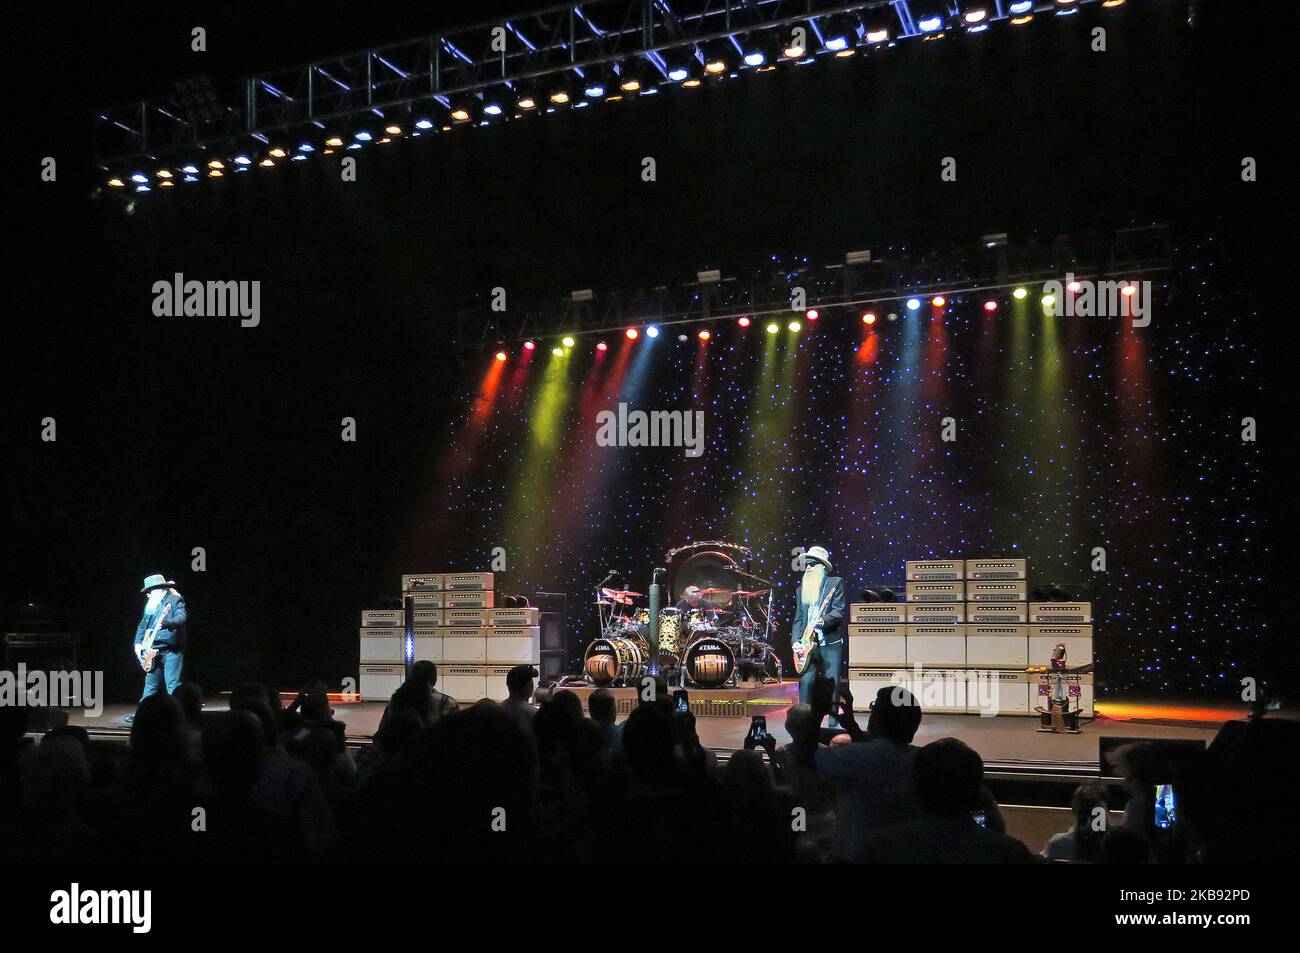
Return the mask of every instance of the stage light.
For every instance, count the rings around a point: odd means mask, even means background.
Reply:
[[[562,340],[562,344],[567,348],[572,348],[576,343],[575,339],[571,336],[565,336]]]
[[[862,314],[861,320],[864,324],[870,326],[875,324],[877,320],[877,317],[874,312],[869,311]]]
[[[261,160],[258,165],[262,167],[273,167],[275,164],[273,159],[268,157]]]
[[[1054,295],[1048,294],[1041,297],[1041,304],[1046,308],[1050,308],[1054,305],[1056,300]]]
[[[343,146],[343,140],[337,136],[331,136],[325,140],[325,145],[333,148],[337,148]]]
[[[824,49],[839,55],[845,52],[855,45],[858,37],[859,21],[853,16],[846,14],[839,14],[826,18],[823,24],[823,32],[822,37]]]
[[[627,338],[630,340],[636,340],[639,335],[638,329],[634,328],[628,328],[625,333]]]
[[[985,301],[983,307],[985,311],[991,313],[997,310],[998,305],[995,300],[990,299]]]
[[[1080,282],[1076,280],[1068,282],[1067,289],[1072,293],[1077,293],[1081,290],[1082,286]]]
[[[603,341],[598,341],[595,347],[597,351],[602,352],[606,351],[608,349],[608,345]]]
[[[704,342],[708,341],[711,337],[711,332],[705,329],[698,332],[698,337],[700,341]]]
[[[772,322],[767,325],[765,330],[769,334],[774,334],[778,333],[780,329],[778,324],[776,322]]]
[[[175,183],[170,180],[163,180],[158,184],[162,187],[174,187]]]
[[[495,356],[495,358],[498,362],[502,362],[506,360],[508,355],[505,351],[498,351]]]
[[[731,69],[735,61],[735,51],[731,44],[724,40],[718,40],[709,45],[705,53],[704,66],[705,72],[711,75],[720,75]]]
[[[1013,292],[1013,297],[1018,300],[1022,300],[1026,298],[1028,293],[1024,287],[1017,287]]]
[[[964,23],[968,26],[985,25],[988,17],[988,8],[982,3],[969,3],[963,5],[962,16]]]
[[[562,348],[557,346],[552,349],[552,354],[557,357],[563,356],[564,352]]]
[[[915,311],[921,307],[921,303],[920,299],[914,297],[907,299],[906,306],[908,310]]]
[[[163,168],[156,171],[156,176],[162,179],[168,179],[172,178],[173,174],[170,169]]]
[[[1103,0],[1102,5],[1103,8],[1115,8],[1124,5],[1125,0]]]
[[[798,35],[794,29],[790,29],[790,34],[789,41],[784,44],[781,52],[786,58],[794,60],[802,59],[807,52],[805,45],[797,39]],[[799,28],[805,31],[806,36],[806,25],[798,24]]]
[[[549,91],[548,96],[549,100],[554,104],[559,105],[567,104],[570,100],[571,96],[570,89],[568,82],[562,78],[553,83]]]
[[[496,100],[485,100],[483,105],[482,110],[485,115],[496,117],[501,115],[504,111],[502,106]]]
[[[400,125],[394,124],[390,124],[385,127],[386,133],[391,136],[397,136],[402,134],[402,129]]]
[[[536,96],[531,84],[518,84],[515,103],[517,108],[525,111],[534,109],[537,105],[537,101]]]
[[[373,137],[369,131],[365,130],[360,130],[354,133],[354,139],[361,142],[367,142],[372,141]]]
[[[524,342],[523,346],[525,350],[529,351],[533,351],[536,347],[536,342],[529,340]]]
[[[799,332],[802,328],[802,324],[798,321],[791,321],[788,326],[789,331],[794,332]]]
[[[151,189],[148,185],[140,184],[142,185],[137,185],[135,191],[139,193],[151,191]]]
[[[659,337],[660,331],[657,326],[651,325],[646,328],[646,335],[651,339]]]
[[[469,103],[462,99],[453,103],[450,113],[452,120],[456,122],[467,122],[471,117],[471,113]]]
[[[1069,15],[1077,12],[1077,0],[1055,0],[1056,10],[1056,15]]]
[[[591,99],[599,99],[605,97],[610,89],[614,85],[612,73],[605,67],[598,66],[587,69],[584,79],[584,95]]]
[[[283,158],[287,155],[287,151],[283,147],[275,146],[268,150],[268,155],[274,158]]]
[[[681,343],[686,343],[689,339],[686,334],[683,333],[678,335],[677,340]]]
[[[435,127],[432,121],[426,118],[420,118],[414,124],[418,130],[426,131]]]
[[[224,173],[222,172],[221,168],[214,167],[209,169],[208,174],[211,177],[222,177]]]
[[[649,77],[648,72],[643,62],[637,59],[632,59],[621,64],[619,74],[619,88],[624,92],[637,92],[644,86],[649,85]]]
[[[948,11],[946,7],[933,3],[911,4],[917,28],[923,33],[931,34],[943,31]]]
[[[250,157],[244,154],[239,154],[234,157],[233,161],[237,166],[246,167],[250,165],[252,161]]]
[[[933,296],[931,303],[933,307],[938,308],[944,307],[946,303],[946,299],[942,295]]]
[[[1034,0],[1011,0],[1007,8],[1008,15],[1016,16],[1032,12],[1034,4]]]
[[[762,42],[761,36],[752,33],[738,39],[742,50],[742,62],[747,66],[753,68],[761,67],[767,62],[768,56]]]
[[[149,180],[145,174],[139,172],[135,172],[130,177],[132,181],[138,184],[146,184]]]
[[[124,187],[125,183],[121,178],[115,177],[109,179],[107,183],[110,187],[119,188]]]
[[[200,173],[198,167],[191,163],[181,167],[181,171],[187,175],[196,175]]]
[[[806,319],[809,321],[816,321],[820,317],[819,312],[815,309],[809,309],[805,314]]]
[[[1126,283],[1121,289],[1121,293],[1125,296],[1133,296],[1137,290],[1136,286],[1131,283]]]
[[[213,158],[207,164],[210,169],[222,169],[225,167],[223,161]]]
[[[670,81],[679,83],[688,88],[694,88],[700,85],[703,70],[699,61],[696,57],[694,47],[682,52],[665,54],[667,76]]]
[[[738,325],[743,328],[749,327],[751,323],[751,319],[747,316],[743,316],[738,319]]]

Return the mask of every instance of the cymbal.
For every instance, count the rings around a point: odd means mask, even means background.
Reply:
[[[600,595],[606,599],[623,604],[631,604],[633,601],[633,597],[638,597],[645,594],[630,591],[616,590],[605,588],[600,589]]]
[[[739,590],[734,594],[742,598],[750,598],[768,594],[772,590],[768,589],[762,589],[760,590],[747,591],[745,590]]]
[[[704,588],[699,590],[700,595],[704,596],[711,595],[736,595],[738,591],[719,588]]]

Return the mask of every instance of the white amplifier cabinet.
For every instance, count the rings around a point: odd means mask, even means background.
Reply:
[[[923,713],[946,712],[965,712],[967,704],[967,674],[965,670],[923,669],[918,678],[914,675],[911,690],[921,705]]]
[[[870,666],[906,666],[906,636],[905,625],[897,623],[868,625],[850,624],[848,628],[848,662],[851,667]]]
[[[1023,624],[995,625],[967,623],[966,628],[968,664],[972,667],[1023,669],[1028,666],[1028,639],[1027,626]]]
[[[439,679],[436,687],[462,704],[474,703],[486,697],[486,674],[484,665],[447,664],[439,667]]]
[[[494,604],[494,591],[485,591],[467,590],[465,591],[448,591],[442,594],[444,598],[443,609],[466,608],[491,609]]]
[[[413,611],[428,610],[441,610],[445,604],[444,598],[447,594],[439,590],[414,590],[405,593],[404,597],[411,600],[413,607]]]
[[[536,626],[496,626],[487,628],[486,651],[486,662],[491,663],[529,664],[538,665],[540,658],[540,628]]]
[[[971,670],[967,672],[968,681],[967,694],[967,710],[969,714],[989,715],[1027,715],[1031,713],[1030,696],[1031,691],[1030,676],[1022,671],[992,670]]]
[[[979,602],[970,604],[966,608],[966,623],[989,624],[1023,624],[1029,621],[1027,603],[1023,602],[1000,603],[996,602]]]
[[[404,631],[402,628],[372,626],[360,628],[360,661],[367,662],[403,663]]]
[[[902,623],[906,621],[905,614],[906,606],[901,603],[860,603],[850,605],[849,616],[849,624],[887,624]]]
[[[444,640],[441,634],[443,630],[439,629],[415,630],[413,661],[428,661],[439,663],[444,662]]]
[[[361,663],[359,670],[359,693],[363,701],[388,701],[391,696],[404,681],[405,673],[404,666],[400,664],[381,664]]]
[[[945,582],[907,582],[906,587],[906,602],[911,603],[923,602],[938,603],[946,603],[959,602],[965,598],[964,591],[964,585],[960,580]]]
[[[1069,669],[1091,664],[1093,660],[1093,627],[1089,625],[1063,625],[1029,624],[1029,665],[1034,666],[1049,666],[1054,647],[1059,643],[1066,645],[1066,664]]]
[[[444,574],[438,573],[434,574],[422,573],[420,574],[406,574],[402,576],[402,592],[407,593],[422,591],[440,591],[444,589]]]
[[[1026,560],[1022,558],[984,559],[966,559],[966,580],[1023,580],[1027,578],[1027,567]]]
[[[1036,623],[1089,624],[1093,623],[1091,602],[1030,602],[1029,607],[1029,622]]]
[[[366,627],[372,626],[387,627],[403,627],[405,623],[404,609],[385,609],[383,610],[364,610],[361,614],[361,626]]]
[[[447,627],[442,630],[443,634],[443,654],[445,662],[483,664],[486,660],[487,629],[483,627]]]
[[[965,667],[967,663],[965,625],[926,625],[910,624],[906,627],[906,661],[909,666],[916,664],[940,667]]]
[[[413,609],[413,624],[415,628],[428,628],[442,626],[444,622],[444,610],[440,608],[424,608],[418,607]]]
[[[947,560],[906,560],[905,565],[906,581],[945,581],[962,580],[964,573],[964,561],[960,559],[951,559]]]
[[[506,684],[506,677],[514,665],[488,665],[483,668],[485,680],[485,697],[497,701],[503,701],[509,697],[509,691]]]
[[[990,602],[1005,603],[1024,602],[1027,598],[1027,582],[1022,580],[988,581],[968,580],[965,584],[965,599],[970,602]]]
[[[448,591],[490,591],[494,589],[494,574],[490,572],[472,572],[468,573],[444,573],[444,588]]]
[[[850,689],[853,695],[856,712],[863,713],[868,711],[880,688],[900,686],[911,690],[911,673],[904,667],[866,667],[850,666],[849,671]]]
[[[458,627],[481,627],[489,625],[490,609],[482,608],[469,608],[458,607],[443,609],[444,625]]]
[[[498,607],[489,610],[490,624],[498,626],[535,626],[539,624],[540,610],[536,607]]]
[[[906,623],[911,624],[941,624],[958,625],[964,623],[966,619],[966,607],[962,602],[954,603],[924,604],[907,604],[906,609]]]

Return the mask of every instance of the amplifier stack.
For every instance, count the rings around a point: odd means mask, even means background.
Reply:
[[[493,572],[406,574],[402,578],[402,609],[365,610],[361,614],[360,643],[360,693],[363,700],[387,700],[404,679],[408,651],[412,662],[426,660],[438,664],[438,689],[465,704],[488,698],[500,700],[507,696],[505,680],[510,668],[520,664],[540,665],[540,611],[534,607],[497,607]],[[411,644],[406,643],[406,606],[412,611]]]
[[[851,691],[864,709],[881,687],[902,684],[917,695],[925,711],[1031,715],[1040,704],[1040,670],[1047,667],[1057,644],[1065,644],[1069,669],[1092,665],[1092,608],[1090,602],[1030,602],[1026,560],[1021,558],[907,560],[905,598],[903,603],[856,603],[849,606],[848,651]],[[1081,675],[1080,708],[1087,717],[1093,714],[1093,679],[1091,673]]]

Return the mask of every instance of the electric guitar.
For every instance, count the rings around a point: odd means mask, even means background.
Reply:
[[[158,652],[153,646],[155,640],[162,623],[171,609],[172,603],[168,602],[163,606],[154,623],[146,632],[140,644],[137,657],[140,664],[146,673],[151,671]]]
[[[806,669],[814,647],[817,645],[816,628],[820,622],[835,593],[835,587],[831,586],[814,615],[810,617],[801,638],[792,642],[792,651],[794,659],[796,674],[802,675]]]

